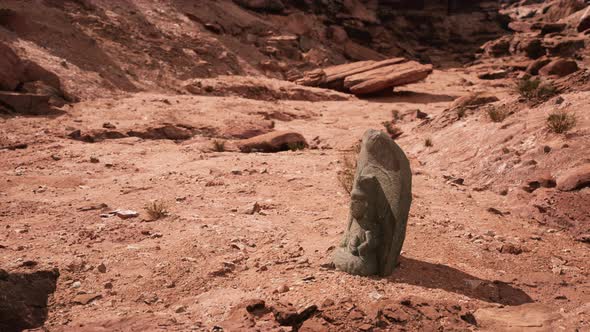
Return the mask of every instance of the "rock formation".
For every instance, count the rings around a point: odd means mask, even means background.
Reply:
[[[374,93],[400,86],[417,82],[426,78],[433,70],[432,65],[423,65],[414,61],[408,61],[403,58],[393,58],[381,61],[361,61],[348,64],[333,66],[308,72],[300,79],[295,82],[299,84],[310,86],[315,86],[353,93],[359,95]]]
[[[337,269],[356,275],[377,275],[386,276],[391,274],[397,263],[405,237],[406,224],[411,203],[411,174],[409,162],[406,156],[399,146],[383,132],[369,129],[364,135],[357,163],[357,168],[351,196],[350,213],[347,229],[343,241],[334,254],[333,260]]]

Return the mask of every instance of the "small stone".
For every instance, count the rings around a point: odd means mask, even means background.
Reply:
[[[77,304],[84,305],[88,304],[93,301],[102,297],[100,294],[80,294],[76,296],[75,296],[73,300],[72,301],[73,304]]]
[[[55,154],[52,154],[51,157],[54,161],[58,161],[62,159],[59,155]]]
[[[93,156],[91,157],[90,158],[90,162],[93,163],[98,163],[100,162],[98,158]]]
[[[288,286],[284,285],[283,285],[281,286],[277,289],[278,294],[279,293],[285,293],[289,291],[290,290]]]
[[[81,283],[80,281],[76,281],[72,283],[71,287],[74,288],[79,288],[81,287]]]
[[[97,266],[97,270],[101,273],[106,273],[107,269],[105,264],[103,263],[102,263]]]
[[[231,172],[231,174],[236,175],[242,175],[242,171],[238,169],[232,169]]]
[[[116,215],[122,219],[125,219],[134,218],[139,216],[139,213],[135,211],[131,210],[118,210],[111,212]]]
[[[247,311],[250,313],[252,313],[258,310],[261,310],[265,308],[265,301],[264,301],[260,299],[253,299],[245,302],[245,306]]]
[[[33,260],[24,260],[26,261],[22,262],[21,266],[24,267],[28,267],[30,268],[38,265],[38,262],[37,262]]]
[[[108,282],[104,284],[104,288],[107,289],[111,289],[113,288],[113,284],[110,282]]]
[[[252,204],[245,207],[242,211],[243,213],[248,215],[252,215],[261,211],[261,206],[256,202]]]
[[[175,313],[182,313],[186,312],[187,307],[182,305],[179,306],[174,309]]]
[[[110,122],[107,122],[103,123],[102,127],[108,129],[116,129],[116,126],[110,123]]]
[[[328,298],[324,300],[322,304],[322,307],[326,308],[327,307],[333,306],[335,303],[332,299]]]

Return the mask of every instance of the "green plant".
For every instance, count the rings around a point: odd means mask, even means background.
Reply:
[[[163,201],[158,200],[154,200],[146,204],[144,208],[146,211],[151,220],[156,220],[160,219],[169,215],[168,207],[166,203]]]
[[[424,142],[424,145],[427,147],[432,147],[433,145],[432,139],[430,138],[426,138]]]
[[[501,109],[494,107],[489,107],[486,111],[488,115],[492,122],[496,122],[496,123],[504,121],[508,116],[509,112],[503,109]]]
[[[565,133],[571,130],[575,125],[577,121],[575,115],[561,110],[557,111],[553,111],[548,117],[546,121],[547,121],[547,126],[550,131],[558,134]]]
[[[221,140],[214,140],[213,143],[213,150],[217,152],[224,152],[225,150],[225,141]]]

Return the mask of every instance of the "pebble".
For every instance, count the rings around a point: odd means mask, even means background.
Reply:
[[[284,285],[280,286],[276,291],[279,293],[285,293],[289,291],[290,290],[288,286]]]
[[[103,263],[102,263],[97,266],[97,270],[101,273],[106,273],[107,269],[105,264]]]
[[[80,281],[76,281],[72,283],[71,287],[74,288],[79,288],[81,287],[81,283]]]

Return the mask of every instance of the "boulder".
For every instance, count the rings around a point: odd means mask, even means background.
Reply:
[[[23,63],[20,58],[10,47],[3,43],[0,43],[0,54],[3,54],[0,58],[0,90],[14,91],[22,80],[22,78],[24,71],[24,67]]]
[[[500,100],[496,96],[488,92],[474,92],[470,94],[459,98],[454,101],[451,106],[451,109],[466,108],[472,108],[495,102]]]
[[[590,163],[582,166],[572,169],[566,172],[562,175],[557,178],[557,189],[564,191],[573,191],[581,189],[590,186]]]
[[[576,72],[579,68],[576,61],[568,59],[563,59],[559,58],[550,62],[546,65],[539,69],[539,74],[546,76],[555,76],[562,77],[570,74]]]
[[[504,56],[509,55],[510,45],[512,38],[511,36],[505,36],[495,40],[493,40],[488,42],[482,46],[484,53],[489,56],[496,57],[500,57]]]
[[[323,69],[314,70],[309,72],[306,72],[302,78],[296,81],[297,84],[309,86],[316,86],[325,88],[329,88],[341,91],[345,90],[344,85],[344,81],[346,77],[388,66],[401,63],[408,61],[403,58],[392,58],[387,60],[377,61],[370,60],[366,61],[361,61],[328,67]]]
[[[527,68],[526,67],[526,72],[531,75],[538,75],[540,69],[542,68],[551,62],[551,59],[544,57],[536,60],[529,64]]]
[[[301,149],[307,147],[308,145],[304,137],[298,133],[290,131],[276,131],[273,132],[253,137],[242,141],[238,143],[238,147],[241,152],[275,152]]]
[[[28,60],[27,61],[23,61],[24,67],[22,82],[30,82],[39,81],[43,82],[57,90],[61,92],[61,83],[59,77],[54,73],[42,67],[36,63]]]
[[[543,45],[547,50],[549,55],[552,56],[570,57],[575,55],[579,49],[584,49],[585,45],[585,37],[567,37],[565,38],[546,38]]]
[[[532,59],[536,59],[544,55],[545,55],[546,51],[545,47],[543,45],[541,40],[539,39],[531,39],[523,41],[522,41],[519,47],[526,55],[528,57]]]
[[[12,112],[22,114],[32,115],[45,114],[49,109],[49,102],[50,96],[37,94],[25,93],[21,93],[0,91],[0,105]]]
[[[567,24],[563,23],[553,23],[537,22],[537,23],[532,24],[531,29],[535,30],[539,30],[541,35],[545,35],[551,33],[558,33],[563,31],[567,26]]]
[[[384,90],[404,85],[418,82],[426,78],[432,73],[433,69],[432,65],[423,65],[413,61],[389,66],[358,74],[351,76],[347,76],[344,81],[344,86],[350,90],[354,94],[358,95],[375,93]]]
[[[550,172],[544,171],[536,174],[532,176],[526,181],[527,185],[523,189],[528,192],[532,192],[541,187],[546,188],[554,188],[556,185],[556,181],[553,177]]]

